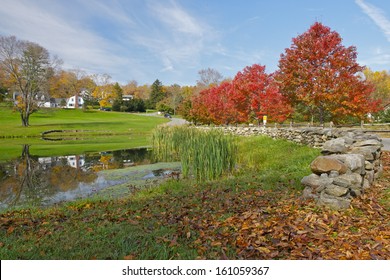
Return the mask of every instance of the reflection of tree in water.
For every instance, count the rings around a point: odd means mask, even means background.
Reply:
[[[151,163],[151,152],[146,148],[116,151],[82,156],[71,156],[75,159],[73,167],[69,165],[69,158],[63,157],[40,158],[30,155],[30,145],[23,145],[21,158],[0,166],[0,207],[6,207],[24,204],[39,205],[45,200],[59,192],[66,192],[76,189],[80,183],[93,183],[97,176],[94,172],[106,169],[116,169],[135,165]],[[79,163],[81,158],[86,161],[83,164]]]
[[[97,155],[90,155],[85,157],[86,166],[89,166],[93,171],[98,172],[104,170],[124,168],[124,167],[137,165],[144,164],[148,164],[152,163],[151,158],[151,151],[146,148],[140,148],[138,149],[118,150],[116,151],[101,153]]]
[[[0,201],[5,203],[8,204],[8,200],[12,200],[12,198],[16,195],[13,195],[17,192],[18,188],[18,182],[16,177],[15,176],[11,177],[7,176],[8,173],[7,168],[9,166],[1,165],[0,166]]]
[[[97,172],[103,170],[115,169],[120,168],[122,167],[120,163],[116,161],[115,160],[112,154],[103,154],[100,156],[99,163],[100,164],[96,164],[93,168],[94,171]]]
[[[29,150],[30,145],[23,145],[21,158],[20,158],[13,163],[13,176],[8,177],[2,184],[1,191],[1,199],[3,203],[9,206],[14,206],[18,204],[18,202],[22,200],[27,203],[33,205],[39,204],[43,197],[51,193],[50,186],[46,176],[44,176],[44,171],[40,167],[38,160],[30,155]]]
[[[82,169],[76,169],[68,165],[60,166],[56,166],[52,167],[50,177],[50,181],[51,185],[56,187],[60,191],[65,192],[77,188],[80,182],[88,183],[92,183],[97,177],[96,173],[83,171]]]
[[[73,168],[65,164],[64,166],[55,164],[49,165],[46,163],[40,163],[37,157],[31,156],[29,150],[30,145],[23,145],[21,157],[13,162],[7,165],[6,170],[2,166],[0,177],[0,203],[6,206],[14,206],[21,204],[40,205],[43,199],[51,196],[60,191],[66,191],[76,188],[79,182],[92,182],[97,176],[93,173]]]
[[[116,161],[123,163],[124,162],[129,159],[136,165],[143,164],[147,164],[151,163],[151,151],[146,148],[141,148],[139,149],[135,149],[123,150],[113,151],[113,155]]]

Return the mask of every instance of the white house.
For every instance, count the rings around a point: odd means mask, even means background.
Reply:
[[[67,100],[66,104],[66,108],[82,108],[84,103],[84,99],[80,96],[73,96],[68,99]]]
[[[45,107],[47,108],[54,107],[52,103],[48,94],[40,93],[38,93],[33,96],[34,101],[38,107]],[[12,98],[14,102],[14,104],[18,104],[18,97],[22,95],[18,92],[14,92],[12,96]]]
[[[122,98],[123,101],[129,101],[133,99],[134,98],[133,95],[123,95]]]
[[[76,96],[73,96],[67,99],[63,98],[50,98],[49,94],[39,93],[34,95],[34,100],[38,107],[53,108],[82,108],[84,104],[84,100],[81,96],[81,95],[85,95],[89,92],[85,91],[80,92],[82,93],[77,97],[77,103],[76,100]],[[20,96],[20,93],[16,92],[14,92],[12,98],[15,104],[19,103],[18,102],[18,96]]]
[[[67,164],[72,167],[78,169],[84,166],[85,164],[85,157],[82,155],[74,155],[72,156],[68,156],[64,157],[67,159]]]
[[[49,108],[51,107],[50,98],[47,94],[39,93],[35,95],[34,98],[36,100],[38,107],[45,107]]]
[[[51,98],[51,101],[53,105],[52,107],[59,108],[65,108],[67,103],[67,99],[65,98]]]

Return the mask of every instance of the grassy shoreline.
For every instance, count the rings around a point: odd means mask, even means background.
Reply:
[[[317,207],[313,201],[302,200],[301,178],[310,173],[309,165],[320,151],[283,140],[274,140],[264,136],[236,137],[238,145],[237,165],[233,173],[217,180],[199,181],[192,179],[168,180],[158,186],[138,189],[129,193],[132,183],[122,184],[117,188],[113,187],[97,196],[61,204],[43,209],[34,207],[0,212],[0,259],[65,259],[155,259],[351,259],[390,259],[390,241],[388,237],[390,219],[388,197],[390,153],[384,153],[385,175],[362,196],[353,200],[351,208],[344,211],[338,211]],[[146,128],[133,128],[140,131],[144,142],[149,132]],[[123,142],[118,138],[118,144]]]
[[[31,115],[31,127],[22,127],[20,124],[20,118],[18,113],[7,107],[0,107],[0,161],[6,161],[17,157],[21,155],[22,146],[28,144],[32,146],[30,150],[34,155],[45,156],[50,156],[80,154],[87,152],[108,151],[122,149],[126,149],[150,145],[149,138],[153,129],[160,124],[167,122],[166,119],[135,114],[111,112],[92,111],[57,109],[43,109]],[[46,141],[42,139],[42,133],[51,130],[64,130],[69,132],[50,134],[50,137],[59,138],[65,138],[61,141]]]
[[[364,196],[354,199],[351,208],[340,212],[316,206],[313,201],[302,200],[300,179],[309,173],[309,163],[318,155],[319,151],[282,140],[275,140],[260,136],[256,137],[239,138],[239,168],[235,174],[214,181],[200,182],[193,180],[169,180],[159,186],[136,191],[129,196],[123,196],[118,199],[93,198],[80,200],[44,209],[35,208],[1,212],[0,217],[0,259],[7,259],[176,259],[390,259],[390,241],[386,237],[389,227],[388,193],[390,153],[384,153],[385,175]],[[121,185],[121,190],[127,186]]]
[[[193,180],[169,180],[159,186],[137,191],[128,196],[117,199],[104,199],[98,196],[94,198],[80,200],[44,209],[36,208],[3,212],[0,216],[1,225],[0,230],[0,258],[5,259],[160,259],[195,259],[201,257],[218,258],[214,249],[206,255],[194,247],[200,233],[196,228],[190,229],[192,219],[206,215],[203,219],[214,218],[221,220],[231,217],[240,211],[235,204],[247,192],[259,191],[264,192],[275,189],[283,194],[296,191],[299,187],[298,178],[307,174],[310,161],[318,154],[317,150],[280,140],[275,140],[265,137],[239,138],[239,151],[240,167],[235,174],[214,181],[200,182]],[[300,166],[305,166],[304,170],[292,169],[286,166],[300,161]],[[279,161],[288,150],[291,161]],[[264,159],[270,157],[276,159],[265,165]],[[234,249],[225,252],[234,259]],[[248,149],[253,151],[251,157],[246,156]],[[271,168],[275,173],[271,179]],[[120,185],[121,190],[127,186]],[[284,175],[288,171],[288,177]]]

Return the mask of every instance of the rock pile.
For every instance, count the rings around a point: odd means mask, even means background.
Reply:
[[[315,159],[311,164],[311,168],[312,174],[303,178],[301,182],[305,187],[303,194],[306,197],[315,198],[319,204],[326,205],[338,209],[348,208],[352,198],[361,195],[365,189],[370,187],[376,178],[380,175],[383,168],[380,160],[382,143],[380,138],[374,134],[367,134],[360,130],[327,128],[276,128],[254,127],[231,127],[220,127],[227,133],[231,133],[244,136],[261,135],[265,135],[275,138],[280,138],[317,148],[320,148],[323,155]]]
[[[311,168],[312,174],[303,178],[301,182],[305,187],[303,194],[306,197],[315,198],[320,205],[327,205],[333,208],[339,209],[348,208],[352,198],[361,195],[365,189],[370,187],[383,170],[380,159],[382,143],[380,138],[375,135],[369,134],[365,134],[359,131],[354,132],[346,132],[343,136],[328,141],[323,144],[322,151],[323,156],[317,157],[311,164]]]

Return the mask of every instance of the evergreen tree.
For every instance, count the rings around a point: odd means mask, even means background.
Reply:
[[[156,108],[156,104],[165,98],[165,92],[162,85],[161,81],[159,81],[158,79],[152,84],[151,89],[151,91],[149,99],[147,104],[149,109],[154,109]]]
[[[122,100],[123,94],[123,90],[119,84],[117,83],[119,82],[116,82],[113,87],[114,94],[116,94],[116,99],[121,100]]]

